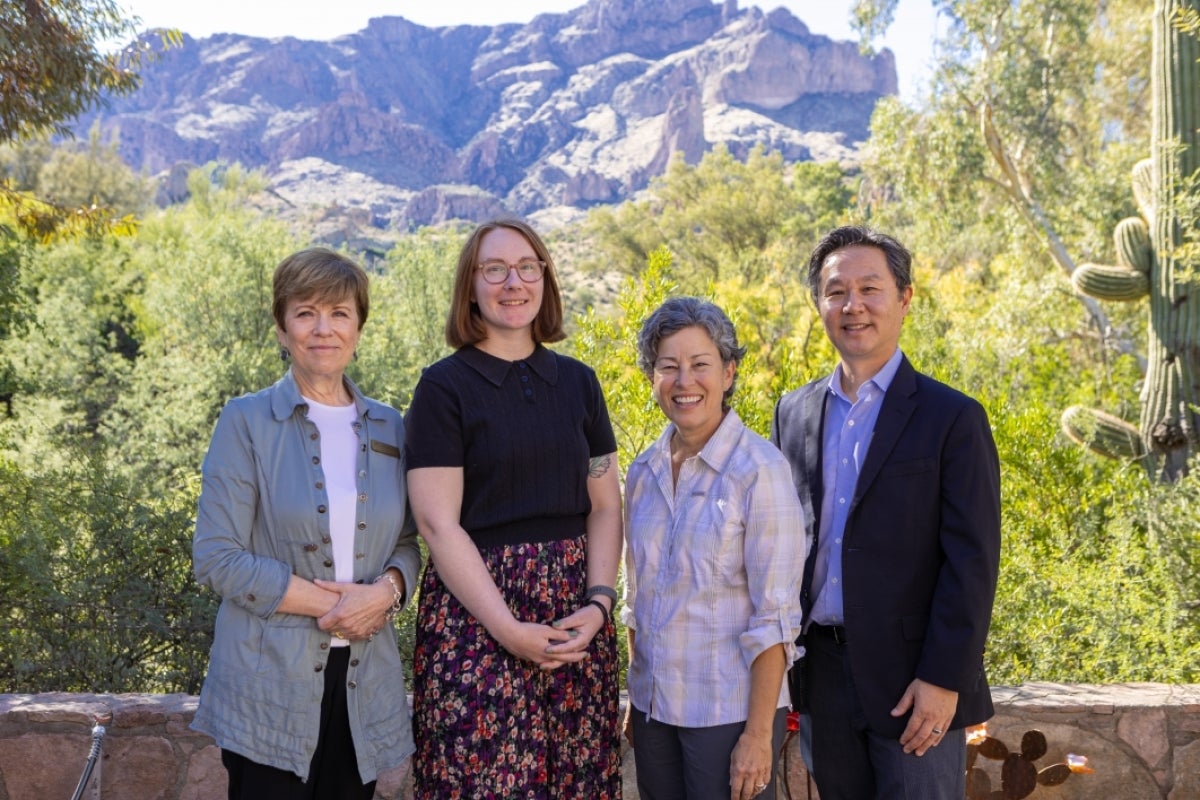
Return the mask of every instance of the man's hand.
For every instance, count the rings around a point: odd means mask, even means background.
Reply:
[[[930,747],[938,744],[948,730],[957,708],[958,693],[915,678],[890,714],[898,718],[912,709],[912,715],[900,739],[904,752],[922,756]]]

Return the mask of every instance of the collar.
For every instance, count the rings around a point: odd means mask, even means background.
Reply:
[[[308,405],[301,394],[293,375],[291,367],[272,388],[271,397],[271,404],[272,412],[277,421],[282,421],[290,418],[298,407],[307,409]],[[365,397],[353,381],[343,374],[342,381],[352,395],[356,409],[357,417],[367,417],[369,408]]]
[[[723,472],[729,460],[736,450],[742,436],[745,426],[735,410],[730,409],[712,435],[696,455],[707,465],[718,472]],[[635,460],[645,460],[669,465],[671,460],[670,442],[675,430],[675,423],[668,423],[666,429],[656,442]]]
[[[541,378],[549,385],[556,385],[558,376],[558,363],[556,355],[539,343],[528,358],[515,361],[510,361],[493,356],[472,345],[465,346],[456,351],[453,355],[478,373],[495,386],[501,385],[515,363],[525,363]]]
[[[904,358],[901,350],[898,347],[889,359],[873,376],[863,383],[863,387],[873,383],[881,395],[886,394]],[[843,364],[839,361],[828,381],[828,390],[838,397],[847,402],[853,404],[842,388],[840,379],[843,369]]]

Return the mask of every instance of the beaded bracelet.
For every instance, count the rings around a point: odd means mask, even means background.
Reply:
[[[596,607],[601,610],[603,617],[603,626],[607,626],[610,622],[611,617],[609,612],[602,603],[594,599],[589,599],[586,605],[591,605]]]
[[[403,607],[405,597],[396,581],[392,576],[390,572],[385,571],[376,578],[372,583],[378,583],[382,580],[387,580],[391,585],[394,593],[391,604],[385,613],[385,616],[388,621],[392,621]]]
[[[614,608],[619,596],[612,587],[601,585],[592,585],[586,591],[585,596],[585,600],[590,600],[594,597],[599,596],[604,596],[609,598],[614,603]]]

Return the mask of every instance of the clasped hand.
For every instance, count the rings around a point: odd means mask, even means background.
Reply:
[[[341,638],[352,640],[366,639],[378,632],[386,623],[386,613],[391,604],[392,594],[391,585],[386,582],[374,584],[345,583],[317,579],[312,582],[321,589],[338,594],[338,599],[334,607],[316,620],[321,631],[334,632]]]
[[[588,649],[592,640],[604,624],[604,618],[599,609],[591,605],[585,605],[566,617],[549,624],[514,622],[514,627],[502,637],[497,637],[502,645],[513,655],[533,663],[545,670],[557,669],[567,663],[577,663],[588,657]]]

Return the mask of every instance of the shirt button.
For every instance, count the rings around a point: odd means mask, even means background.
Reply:
[[[318,664],[314,666],[314,672],[320,673],[323,670],[323,666],[324,665]]]
[[[325,505],[321,504],[317,508],[318,513],[324,514],[327,510]]]
[[[256,596],[251,593],[246,595],[246,597],[247,601],[252,602],[256,601]]]
[[[853,427],[855,425],[855,421],[853,420],[849,420],[847,424],[848,424],[849,427]]]
[[[367,494],[365,493],[360,493],[357,499],[361,502],[365,502],[367,499]]]
[[[351,667],[356,667],[360,664],[359,659],[355,658],[356,659],[352,659],[349,663]]]
[[[306,544],[303,548],[305,552],[314,552],[318,550],[318,546],[315,544]]]
[[[327,650],[330,646],[328,642],[321,642],[319,646],[320,650]]]
[[[323,487],[323,482],[319,481],[315,483],[315,488],[319,490],[324,488]]]
[[[333,564],[332,560],[327,559],[323,562],[324,566],[328,568],[333,566]]]
[[[367,526],[365,522],[359,522],[357,525],[358,530],[365,530]]]
[[[317,466],[320,462],[320,458],[316,456],[312,457],[312,463]]]
[[[841,544],[842,542],[842,537],[841,539],[840,537],[835,539],[835,543],[837,544]]]
[[[363,553],[357,553],[355,557],[357,560],[361,560],[365,558],[365,554]]]
[[[349,689],[356,689],[357,687],[357,682],[355,681],[351,681],[347,684]]]
[[[839,583],[839,578],[835,577],[831,579],[831,583],[835,585]]]
[[[318,433],[314,433],[316,432],[310,434],[310,439],[313,440],[317,440],[318,438]]]
[[[839,504],[843,504],[846,502],[844,497],[838,499]]]
[[[848,459],[844,458],[842,460],[842,464],[844,465],[848,464]]]

